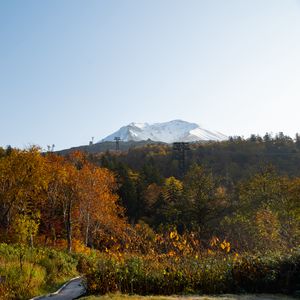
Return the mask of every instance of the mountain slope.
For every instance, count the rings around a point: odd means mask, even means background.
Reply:
[[[180,142],[209,141],[210,140],[217,141],[226,140],[227,136],[218,132],[209,131],[200,127],[199,125],[180,120],[174,120],[169,122],[149,124],[147,123],[131,123],[128,125],[122,127],[117,131],[103,139],[102,142],[109,141],[113,141],[115,137],[120,137],[122,141],[140,141],[149,139],[153,141],[158,141],[167,143]]]

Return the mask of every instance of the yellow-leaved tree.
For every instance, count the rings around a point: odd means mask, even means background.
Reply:
[[[33,147],[29,149],[23,150],[12,149],[6,156],[0,158],[0,224],[2,229],[8,234],[10,233],[19,234],[16,230],[19,226],[15,226],[13,232],[10,231],[15,222],[21,222],[25,221],[33,228],[34,222],[38,227],[40,216],[39,208],[44,204],[46,192],[49,182],[49,178],[44,158],[41,156],[39,148]],[[30,242],[33,245],[33,233],[37,230],[32,230]]]

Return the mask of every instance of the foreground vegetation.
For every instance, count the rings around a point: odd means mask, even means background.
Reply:
[[[113,294],[109,295],[103,296],[98,296],[83,297],[82,300],[106,300],[110,299],[115,300],[177,300],[182,299],[191,300],[290,300],[295,299],[290,297],[282,295],[233,295],[211,296],[156,296],[130,296],[124,295]]]
[[[93,268],[88,270],[86,275],[88,294],[103,294],[117,292],[144,295],[201,294],[246,293],[275,293],[296,294],[299,287],[300,271],[300,251],[282,255],[248,255],[226,254],[215,252],[200,256],[177,256],[172,253],[158,256],[140,256],[134,255],[109,257],[105,256],[99,257]]]
[[[53,249],[37,248],[33,249],[20,244],[10,245],[1,243],[0,246],[0,273],[1,277],[0,286],[0,299],[28,299],[34,296],[55,291],[59,287],[70,278],[78,274],[76,267],[77,265],[77,258],[61,251],[57,251]]]
[[[195,252],[192,248],[188,254],[181,246],[185,241],[172,231],[169,238],[166,242],[173,242],[172,250],[166,254],[152,255],[127,254],[95,251],[89,255],[76,253],[70,254],[52,249],[38,248],[33,249],[25,246],[0,244],[0,269],[1,279],[0,287],[1,299],[28,299],[34,296],[55,291],[66,280],[79,274],[85,274],[88,294],[106,294],[120,292],[125,294],[154,295],[192,294],[255,293],[282,293],[296,295],[300,277],[300,251],[295,251],[285,254],[272,254],[259,256],[230,254],[227,249],[222,247],[222,243],[212,244],[211,250],[206,253]],[[121,296],[115,295],[116,299]]]
[[[26,150],[10,149],[0,149],[0,258],[0,290],[2,299],[26,299],[45,292],[77,274],[85,275],[88,294],[120,293],[146,295],[246,293],[279,293],[299,295],[300,285],[300,177],[280,173],[272,166],[262,165],[260,170],[237,179],[228,172],[225,178],[206,167],[194,162],[176,175],[180,168],[176,158],[169,160],[167,147],[151,145],[144,149],[136,149],[126,154],[117,152],[91,156],[80,153],[73,153],[65,157],[50,153],[42,153],[35,147]],[[135,152],[135,164],[142,167],[135,168],[128,163]],[[272,145],[267,141],[248,141],[260,145]],[[162,166],[168,167],[169,176],[162,170]],[[291,145],[296,149],[300,139]],[[224,144],[216,144],[217,149]],[[127,155],[128,165],[124,159]]]

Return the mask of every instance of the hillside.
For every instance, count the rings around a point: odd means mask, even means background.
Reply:
[[[195,163],[200,164],[211,170],[215,175],[231,181],[235,181],[248,177],[268,165],[272,165],[280,174],[292,176],[300,176],[300,142],[289,137],[285,136],[278,136],[270,139],[257,137],[245,139],[239,137],[231,138],[227,141],[219,142],[212,142],[190,143],[189,148],[185,154],[185,168],[186,170]],[[88,153],[93,153],[93,160],[101,164],[101,159],[113,159],[123,163],[134,170],[141,171],[145,165],[150,163],[157,168],[160,174],[165,177],[173,176],[178,177],[182,177],[176,151],[173,151],[172,144],[154,143],[156,142],[120,142],[120,151],[114,156],[115,151],[111,151],[110,154],[104,153],[107,150],[114,150],[116,144],[107,142],[98,144],[88,147],[75,149],[85,150]],[[73,149],[69,149],[61,153],[68,153]],[[101,148],[101,152],[96,150]],[[110,145],[110,149],[106,146]]]

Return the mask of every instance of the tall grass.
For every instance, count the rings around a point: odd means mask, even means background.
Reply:
[[[236,255],[208,255],[200,257],[175,257],[166,255],[154,256],[134,256],[130,255],[121,257],[105,255],[101,256],[96,264],[87,275],[87,288],[89,294],[104,294],[114,292],[145,295],[149,294],[162,295],[195,293],[200,294],[207,294],[257,292],[261,292],[284,293],[291,294],[300,288],[300,254],[298,250],[292,253],[284,255],[275,254],[266,256],[252,255],[246,255],[237,257]]]
[[[28,299],[41,293],[48,291],[48,287],[54,287],[66,279],[77,274],[77,259],[76,259],[68,254],[50,249],[34,249],[19,245],[14,245],[0,244],[0,299]]]

